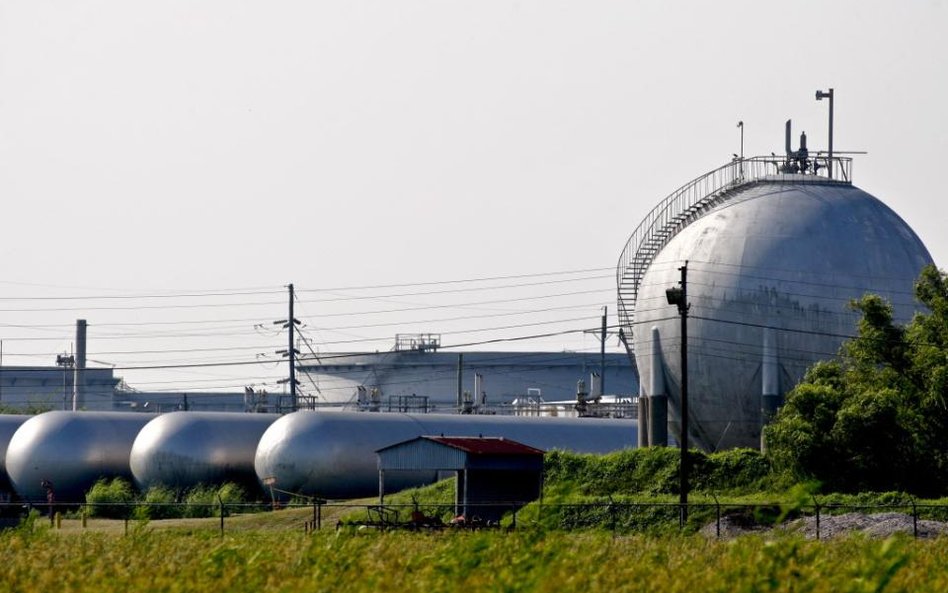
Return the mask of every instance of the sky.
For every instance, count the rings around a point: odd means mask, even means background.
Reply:
[[[835,150],[868,152],[854,157],[854,183],[884,201],[914,229],[942,269],[948,256],[948,209],[940,176],[948,150],[947,1],[898,2],[468,1],[0,1],[0,270],[0,330],[4,365],[49,364],[73,346],[75,319],[89,321],[89,356],[141,389],[225,389],[247,384],[270,386],[286,371],[273,352],[287,341],[273,321],[287,317],[286,284],[294,283],[307,351],[388,350],[397,332],[441,332],[444,347],[598,351],[598,338],[582,330],[597,327],[604,306],[615,324],[615,264],[628,236],[647,212],[677,187],[727,162],[740,148],[739,120],[744,122],[745,155],[782,152],[784,120],[808,134],[810,150],[826,148],[828,103],[814,100],[815,90],[835,88]],[[232,363],[236,366],[180,368],[182,364]]]

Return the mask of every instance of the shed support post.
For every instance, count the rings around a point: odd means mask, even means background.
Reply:
[[[464,482],[463,505],[463,513],[465,520],[469,520],[468,497],[468,475],[469,473],[467,469],[463,470]]]
[[[380,506],[384,504],[384,478],[385,470],[379,470],[379,504]]]

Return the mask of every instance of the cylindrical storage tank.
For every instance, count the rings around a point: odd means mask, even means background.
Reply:
[[[5,461],[7,448],[9,443],[17,429],[32,416],[26,415],[0,414],[0,501],[7,499],[13,492],[13,488],[8,476],[6,469]]]
[[[142,429],[135,440],[130,453],[130,467],[137,484],[142,490],[158,484],[178,490],[192,488],[199,484],[216,484],[232,481],[255,489],[258,485],[254,468],[254,459],[258,443],[265,430],[281,416],[274,414],[264,414],[213,412],[173,412],[158,416]]]
[[[579,418],[543,418],[430,414],[325,413],[302,411],[284,416],[272,424],[260,439],[255,460],[256,473],[261,482],[289,492],[340,499],[370,496],[378,493],[378,476],[376,450],[420,436],[430,435],[504,437],[544,450],[559,449],[580,452],[601,453],[635,447],[637,439],[637,422],[630,420]],[[401,475],[385,476],[386,491],[393,491],[410,486],[433,482],[437,477],[433,474]]]
[[[132,477],[129,467],[129,455],[132,444],[139,431],[153,416],[135,413],[50,411],[30,418],[21,425],[10,441],[6,455],[6,469],[16,492],[24,499],[32,501],[46,501],[46,492],[42,485],[43,480],[52,481],[57,502],[81,502],[92,485],[100,478],[122,477],[131,481]]]
[[[692,442],[708,451],[734,447],[759,447],[763,408],[767,411],[801,380],[808,366],[834,356],[847,336],[854,336],[859,315],[849,308],[850,301],[872,292],[892,302],[896,321],[908,322],[919,307],[913,297],[913,286],[923,267],[933,261],[923,244],[903,220],[876,198],[852,185],[812,176],[782,175],[763,179],[734,190],[729,198],[684,228],[657,253],[642,278],[634,310],[633,332],[636,364],[643,377],[653,376],[653,328],[658,328],[659,361],[669,401],[669,436],[678,439],[681,374],[681,327],[677,309],[667,303],[666,290],[679,285],[681,268],[687,260],[689,409]]]

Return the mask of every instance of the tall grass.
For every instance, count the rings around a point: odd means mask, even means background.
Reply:
[[[6,562],[0,577],[0,590],[9,592],[62,591],[89,592],[136,591],[252,592],[265,591],[344,591],[351,593],[474,591],[536,592],[543,591],[595,593],[621,591],[692,592],[808,591],[812,592],[913,591],[948,591],[948,540],[917,542],[901,537],[881,541],[856,536],[830,542],[812,542],[793,537],[770,539],[752,535],[728,542],[709,541],[698,537],[612,537],[601,532],[574,533],[530,531],[509,534],[453,532],[431,534],[322,532],[308,537],[298,533],[250,532],[219,538],[208,533],[180,534],[139,530],[126,537],[100,534],[63,535],[39,526],[33,533],[14,530],[0,535],[0,551]]]

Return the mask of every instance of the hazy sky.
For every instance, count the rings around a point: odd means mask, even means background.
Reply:
[[[0,198],[2,202],[0,333],[6,364],[49,363],[70,344],[74,319],[88,318],[91,358],[126,366],[207,360],[248,360],[286,339],[258,326],[284,316],[283,284],[296,283],[309,335],[320,349],[386,349],[395,331],[443,331],[448,344],[596,326],[602,305],[615,312],[613,268],[629,233],[655,204],[678,186],[726,162],[739,148],[738,119],[745,122],[745,154],[781,152],[785,119],[807,132],[811,149],[826,148],[827,103],[813,100],[816,88],[836,90],[835,149],[869,151],[854,162],[854,183],[886,202],[914,228],[942,268],[948,258],[948,212],[942,176],[948,155],[948,2],[848,2],[360,1],[309,2],[247,1],[0,1]],[[228,386],[269,380],[283,372],[276,367],[182,371],[117,370],[142,388]],[[577,334],[497,347],[597,350],[595,338]],[[368,290],[359,287],[531,275],[539,277]]]

